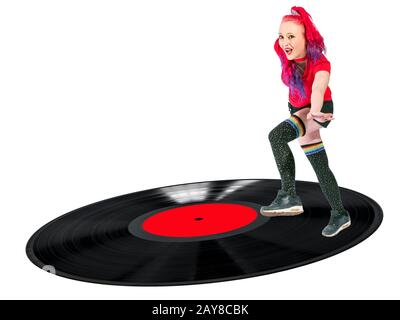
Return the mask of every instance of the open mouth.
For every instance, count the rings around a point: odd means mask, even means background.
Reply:
[[[288,56],[289,55],[293,52],[293,49],[287,48],[284,50]]]

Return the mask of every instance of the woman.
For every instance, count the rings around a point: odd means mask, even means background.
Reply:
[[[290,216],[301,214],[303,210],[301,199],[296,195],[295,186],[295,165],[293,155],[287,143],[297,138],[316,174],[322,190],[331,207],[331,217],[329,222],[322,232],[323,236],[332,237],[351,225],[350,215],[343,206],[338,185],[334,176],[329,167],[327,155],[320,134],[320,129],[328,126],[333,117],[333,105],[330,88],[328,87],[330,72],[330,63],[323,54],[325,50],[324,40],[313,23],[309,14],[301,7],[292,7],[291,14],[283,17],[279,32],[279,37],[276,41],[274,47],[281,61],[282,67],[282,80],[289,88],[289,109],[291,116],[273,129],[269,134],[269,138],[275,159],[281,178],[281,188],[273,202],[267,206],[263,206],[260,211],[262,215],[270,217],[281,216]]]

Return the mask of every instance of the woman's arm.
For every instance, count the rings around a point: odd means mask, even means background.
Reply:
[[[315,76],[312,88],[311,101],[311,112],[314,113],[320,112],[321,109],[323,104],[325,92],[328,86],[330,73],[326,71],[318,71],[315,75]]]
[[[307,119],[313,119],[318,121],[323,122],[329,121],[334,119],[332,113],[321,113],[321,109],[323,105],[324,97],[325,92],[328,86],[330,73],[327,71],[321,71],[316,72],[312,88],[311,101],[311,107],[310,111],[307,115]]]

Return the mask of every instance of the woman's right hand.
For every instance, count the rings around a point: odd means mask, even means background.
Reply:
[[[307,119],[309,120],[313,119],[318,121],[322,123],[325,123],[323,122],[334,120],[333,113],[326,113],[310,111],[307,115]]]

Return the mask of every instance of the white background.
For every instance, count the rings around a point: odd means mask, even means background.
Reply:
[[[234,1],[207,0],[157,1],[15,1],[0,2],[0,59],[1,215],[0,250],[1,254],[0,297],[6,299],[295,299],[398,299],[400,283],[399,235],[400,221],[398,157],[399,63],[399,35],[397,1]],[[280,82],[280,62],[273,49],[281,17],[289,12],[292,5],[302,5],[309,11],[326,41],[328,58],[332,65],[331,83],[336,118],[322,134],[332,169],[340,186],[358,191],[376,200],[383,208],[384,220],[377,232],[360,244],[336,256],[302,267],[265,276],[213,284],[173,287],[122,287],[86,283],[49,275],[32,264],[25,255],[25,245],[31,235],[43,225],[64,213],[88,204],[119,195],[156,187],[209,180],[280,178],[266,137],[269,131],[287,117],[287,88]],[[298,180],[317,181],[313,171],[297,142],[292,142]]]

